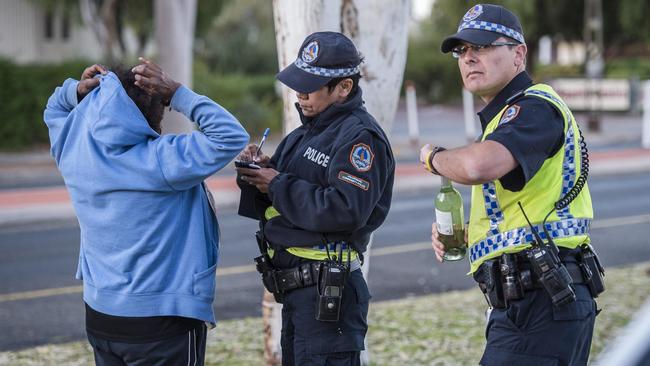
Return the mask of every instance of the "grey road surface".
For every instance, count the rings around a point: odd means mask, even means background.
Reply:
[[[74,274],[77,262],[79,233],[75,223],[49,223],[44,225],[1,228],[0,236],[0,351],[18,349],[41,344],[77,340],[85,338],[83,303]],[[369,282],[374,301],[416,296],[456,289],[466,289],[474,286],[472,280],[465,275],[468,267],[466,262],[441,264],[435,261],[428,242],[433,212],[432,202],[434,193],[433,189],[399,194],[394,199],[392,208],[385,224],[376,233],[371,262]],[[650,231],[650,195],[646,192],[650,184],[650,172],[631,175],[590,178],[590,184],[596,216],[592,229],[593,241],[606,267],[650,260],[650,249],[647,244]],[[251,235],[257,226],[254,221],[236,216],[235,210],[221,210],[222,241],[215,310],[219,320],[261,315],[262,287],[250,260],[258,253]],[[465,202],[469,202],[469,189],[461,187]]]

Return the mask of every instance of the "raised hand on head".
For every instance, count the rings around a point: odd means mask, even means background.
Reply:
[[[79,102],[91,91],[98,86],[100,82],[98,78],[94,77],[99,74],[103,75],[107,73],[106,68],[99,64],[95,64],[88,67],[83,71],[79,82],[77,86],[77,97]]]
[[[149,94],[152,95],[157,95],[162,98],[164,105],[169,105],[170,102],[175,92],[181,84],[172,79],[168,74],[163,71],[161,67],[150,60],[142,57],[139,58],[140,64],[132,68],[132,71],[135,75],[135,85],[139,87]]]

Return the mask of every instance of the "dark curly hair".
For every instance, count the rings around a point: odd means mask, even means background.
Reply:
[[[128,95],[134,102],[146,119],[150,127],[157,132],[161,134],[161,122],[164,112],[164,107],[162,98],[157,95],[149,95],[142,89],[134,84],[135,82],[135,74],[131,71],[132,67],[127,68],[122,65],[119,65],[112,68],[111,69],[117,76]]]

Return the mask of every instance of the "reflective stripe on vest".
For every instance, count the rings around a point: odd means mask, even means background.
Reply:
[[[574,186],[576,179],[575,152],[575,142],[573,128],[571,128],[572,116],[568,111],[566,104],[549,93],[539,90],[527,90],[524,95],[542,96],[554,101],[562,108],[562,112],[565,118],[569,120],[569,127],[567,130],[564,146],[563,173],[562,190],[559,198],[563,198],[573,185]],[[496,194],[496,187],[493,180],[482,185],[483,194],[487,216],[490,220],[490,234],[495,235],[499,233],[498,226],[504,219],[504,215],[500,208]],[[572,216],[569,211],[569,207],[567,206],[557,212],[558,216],[562,218],[571,218]]]
[[[510,247],[527,246],[533,242],[534,237],[529,227],[515,229],[488,237],[471,246],[469,253],[469,258],[471,264],[479,259],[495,251]],[[587,234],[589,230],[591,219],[580,219],[571,218],[545,224],[546,229],[552,239],[562,238]],[[543,229],[542,224],[532,225],[540,236],[542,240],[546,240],[547,236]]]
[[[482,184],[483,195],[485,204],[486,213],[490,221],[490,233],[495,236],[498,232],[498,225],[504,220],[504,216],[499,205],[496,194],[496,187],[493,181]]]
[[[576,179],[575,152],[575,142],[573,129],[570,125],[566,133],[564,148],[563,171],[562,191],[560,197],[557,199],[564,197],[569,190],[574,186]],[[557,103],[562,108],[562,112],[565,118],[569,119],[569,125],[573,122],[572,114],[570,113],[565,103],[549,93],[539,90],[528,90],[525,94],[545,97]],[[562,218],[569,218],[573,217],[569,211],[569,206],[567,206],[562,209],[557,211],[558,216]]]
[[[347,248],[347,244],[344,242],[337,242],[333,243],[328,243],[329,257],[325,248],[325,245],[323,244],[309,248],[307,247],[293,247],[287,248],[288,252],[296,256],[313,260],[317,260],[321,261],[330,258],[334,259],[338,258],[339,251],[338,250],[338,245],[342,246],[343,252],[342,251],[343,262],[348,261]],[[352,261],[358,259],[358,253],[352,249],[350,251],[351,254],[350,259]]]
[[[342,246],[342,253],[343,261],[348,261],[348,255],[347,244],[344,242],[332,242],[328,244],[327,250],[324,243],[311,247],[290,247],[285,250],[293,255],[303,258],[320,261],[328,259],[328,255],[327,251],[329,249],[329,257],[333,258],[338,256],[338,252],[339,246]],[[280,216],[280,214],[273,206],[269,206],[265,211],[265,217],[267,221],[275,217]],[[350,249],[350,261],[354,261],[359,257],[357,252],[353,249]],[[274,254],[274,250],[270,247],[267,251],[270,257],[272,258]]]

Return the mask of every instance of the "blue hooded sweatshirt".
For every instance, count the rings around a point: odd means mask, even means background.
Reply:
[[[219,242],[218,224],[202,181],[230,162],[247,144],[249,136],[240,124],[230,113],[207,97],[198,95],[181,85],[171,99],[171,107],[199,125],[200,130],[187,135],[160,135],[150,128],[145,118],[126,92],[114,73],[100,76],[100,85],[77,104],[77,81],[69,79],[50,96],[44,115],[51,143],[51,152],[63,177],[77,215],[81,232],[80,254],[76,278],[83,280],[83,298],[90,307],[102,313],[124,317],[181,316],[215,323],[212,307]]]

